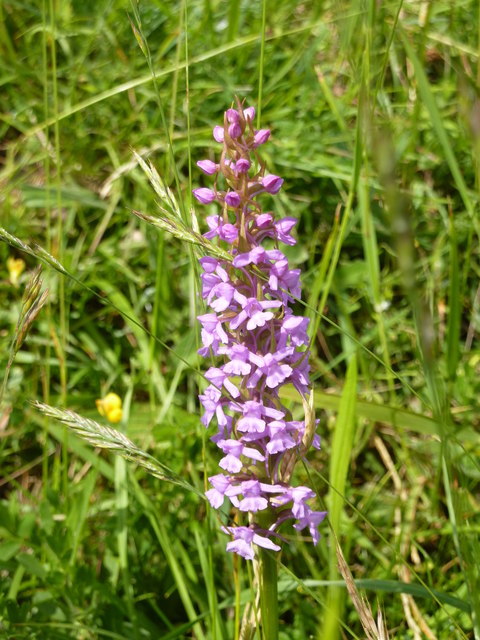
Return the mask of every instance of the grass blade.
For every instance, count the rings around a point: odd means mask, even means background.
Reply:
[[[447,162],[459,193],[466,209],[469,214],[477,234],[480,238],[480,228],[478,220],[474,213],[474,206],[469,193],[457,160],[444,125],[444,121],[439,110],[423,67],[412,46],[404,32],[399,30],[400,35],[407,55],[413,66],[421,98],[429,114],[430,119],[438,139],[441,145]]]
[[[449,306],[447,329],[447,369],[449,382],[453,385],[456,375],[457,367],[460,355],[459,351],[461,322],[461,315],[460,276],[458,248],[456,231],[452,215],[450,215],[450,261]]]
[[[347,477],[355,434],[357,383],[357,359],[355,354],[351,359],[347,371],[337,419],[332,441],[330,463],[330,489],[328,502],[329,508],[329,519],[332,531],[332,542],[330,550],[329,573],[331,580],[337,575],[335,546],[334,541],[340,530],[340,520],[343,507],[343,499],[347,482]],[[344,599],[344,593],[336,587],[329,587],[328,592],[328,605],[323,627],[324,637],[336,638],[339,631],[339,620]]]

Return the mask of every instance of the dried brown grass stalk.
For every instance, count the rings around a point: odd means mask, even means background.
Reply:
[[[359,594],[350,570],[345,560],[340,545],[336,539],[336,550],[339,570],[345,581],[348,593],[359,616],[360,621],[366,635],[367,640],[389,640],[388,630],[385,623],[380,606],[378,605],[377,621],[375,622],[370,604],[368,602],[364,596]]]

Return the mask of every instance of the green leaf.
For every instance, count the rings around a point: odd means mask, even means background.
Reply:
[[[340,402],[338,415],[334,429],[331,449],[330,472],[329,518],[333,529],[338,534],[340,522],[340,516],[343,505],[346,482],[349,467],[355,432],[356,403],[357,387],[357,360],[355,354],[351,360],[347,371],[345,383]]]
[[[22,552],[17,555],[17,559],[20,564],[25,568],[26,572],[39,578],[44,579],[47,577],[47,572],[43,564],[37,559],[32,555],[28,554],[24,552]]]
[[[6,562],[16,555],[17,551],[21,548],[21,543],[16,541],[11,541],[3,542],[0,546],[0,562]]]
[[[460,294],[460,281],[458,248],[456,231],[454,223],[453,216],[450,216],[450,258],[449,262],[450,270],[449,301],[449,310],[447,328],[447,367],[449,381],[453,382],[455,378],[459,357],[459,350],[462,306]]]
[[[328,498],[329,510],[329,519],[332,532],[329,556],[329,575],[331,580],[337,576],[337,565],[335,549],[335,537],[340,535],[340,520],[343,507],[345,491],[355,432],[357,388],[357,358],[355,353],[349,363],[332,440],[329,477],[330,483],[330,489]],[[327,637],[337,638],[344,594],[338,587],[333,586],[328,589],[328,602],[327,611],[324,622]]]

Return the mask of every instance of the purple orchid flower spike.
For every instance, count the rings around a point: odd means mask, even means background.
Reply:
[[[319,448],[319,436],[315,433],[317,422],[311,415],[304,421],[294,421],[288,409],[282,405],[279,394],[282,385],[293,384],[306,404],[311,392],[309,377],[308,319],[294,314],[290,306],[300,295],[300,270],[290,268],[286,257],[278,247],[280,243],[291,245],[296,243],[291,233],[297,219],[291,217],[275,220],[273,212],[263,213],[257,197],[263,194],[277,195],[283,184],[283,178],[273,174],[265,175],[265,168],[256,149],[270,140],[270,129],[253,129],[254,107],[246,107],[237,99],[237,105],[226,111],[223,126],[214,126],[213,137],[222,147],[219,163],[201,159],[197,164],[204,174],[214,176],[214,188],[197,188],[192,193],[201,204],[210,204],[215,201],[223,208],[218,214],[206,216],[209,231],[204,234],[207,239],[224,243],[232,257],[231,261],[205,257],[201,259],[202,295],[209,309],[200,316],[202,345],[200,356],[223,358],[207,371],[206,377],[210,384],[199,397],[204,409],[203,424],[207,427],[216,422],[217,431],[212,438],[222,452],[220,467],[224,472],[209,478],[211,486],[206,495],[212,507],[219,510],[226,499],[241,513],[249,513],[248,526],[229,526],[222,529],[233,538],[226,548],[249,560],[255,557],[254,546],[275,551],[280,551],[278,529],[286,520],[292,520],[297,530],[308,529],[315,545],[319,540],[318,526],[327,513],[313,510],[308,503],[316,496],[309,487],[292,485],[291,478],[295,462],[303,457],[309,447]],[[265,238],[270,243],[268,248],[261,246]]]

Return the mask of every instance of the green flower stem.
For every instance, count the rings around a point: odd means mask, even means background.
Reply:
[[[278,591],[277,587],[278,579],[278,555],[272,551],[258,547],[259,555],[259,578],[260,598],[261,616],[264,640],[277,640],[279,628],[278,621]],[[260,525],[267,528],[270,523],[261,521]]]
[[[265,640],[277,640],[278,636],[278,603],[277,580],[277,558],[274,552],[264,549],[259,549],[260,591],[261,615],[263,630],[263,636]]]

